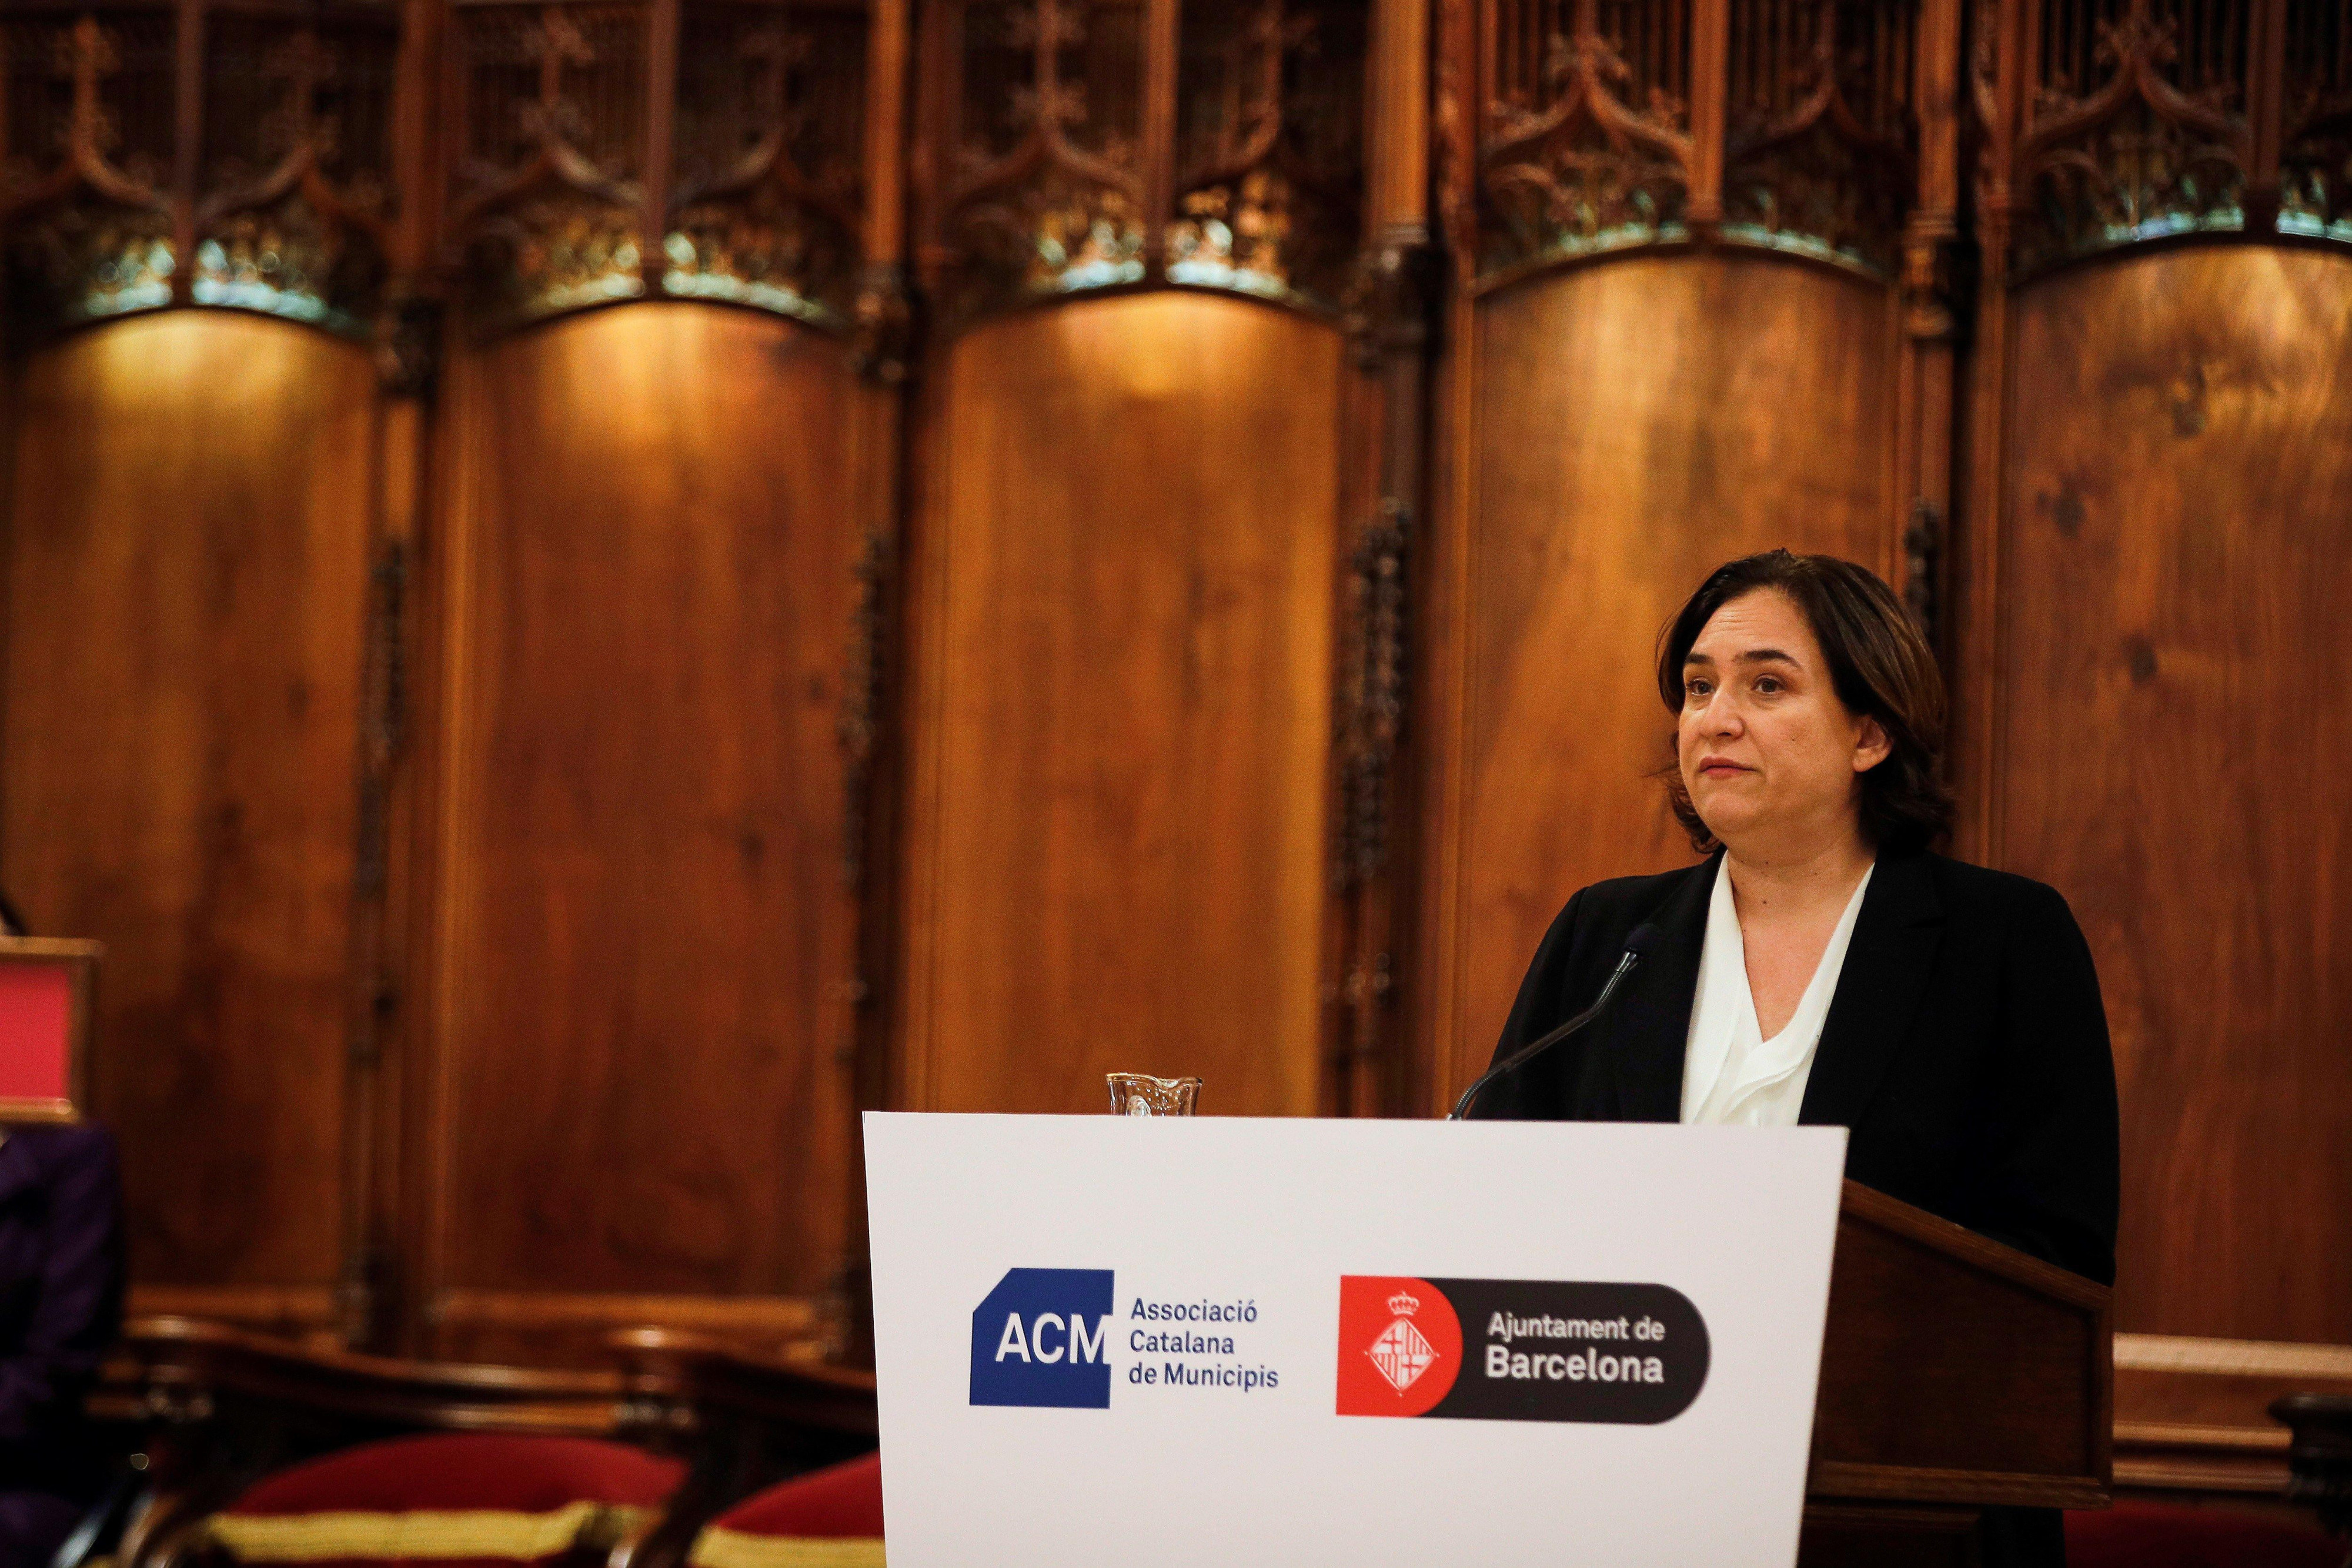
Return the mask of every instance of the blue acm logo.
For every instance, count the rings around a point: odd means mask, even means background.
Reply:
[[[1112,1270],[1013,1269],[1009,1270],[971,1314],[971,1405],[1107,1409],[1111,1382],[1107,1343],[1115,1291]]]

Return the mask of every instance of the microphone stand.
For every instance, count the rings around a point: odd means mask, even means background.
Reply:
[[[1477,1095],[1494,1081],[1516,1070],[1598,1019],[1608,1007],[1622,980],[1635,967],[1655,930],[1645,923],[1628,936],[1625,949],[1593,1005],[1499,1062],[1495,1063],[1467,1087],[1445,1120],[1464,1121]]]

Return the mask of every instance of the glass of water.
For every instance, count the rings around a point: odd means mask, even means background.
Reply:
[[[1115,1072],[1107,1074],[1112,1114],[1139,1116],[1189,1116],[1194,1114],[1202,1080],[1197,1077],[1162,1078],[1139,1073]]]

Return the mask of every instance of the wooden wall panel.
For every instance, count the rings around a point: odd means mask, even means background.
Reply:
[[[2055,884],[2071,900],[2097,955],[2121,1079],[2126,1186],[2116,1318],[2120,1330],[2196,1335],[2352,1342],[2352,695],[2345,688],[2339,625],[2352,597],[2352,260],[2312,251],[2231,247],[2142,256],[2078,270],[2033,287],[2017,299],[2001,580],[2001,743],[1995,777],[2001,864]]]
[[[143,1285],[288,1288],[321,1320],[341,1260],[341,1127],[374,381],[366,351],[303,328],[227,314],[177,314],[96,328],[38,353],[20,371],[6,550],[5,719],[0,721],[0,875],[37,930],[104,940],[94,1100],[123,1143],[133,1277]]]
[[[1318,1106],[1318,945],[1324,902],[1339,472],[1339,334],[1286,312],[1199,296],[1168,294],[1066,305],[991,323],[953,345],[943,384],[919,591],[907,1095],[919,1109],[1085,1113],[1103,1109],[1106,1070],[1200,1074],[1206,1113],[1307,1113]]]
[[[1671,728],[1650,673],[1659,627],[1712,566],[1738,554],[1776,546],[1847,555],[1889,573],[1895,507],[1889,495],[1896,338],[1889,292],[1822,268],[1757,257],[1641,256],[1559,272],[1490,297],[1477,308],[1468,433],[1471,488],[1459,647],[1455,820],[1439,825],[1454,863],[1436,885],[1454,889],[1452,971],[1441,974],[1437,1089],[1446,1102],[1486,1059],[1541,935],[1570,893],[1593,880],[1687,864],[1691,853],[1647,770],[1668,760]]]
[[[791,1301],[826,1289],[845,1245],[853,924],[844,873],[842,759],[836,735],[860,527],[852,500],[854,383],[836,340],[750,312],[684,303],[601,311],[499,341],[457,366],[446,773],[439,1095],[429,1130],[437,1184],[429,1302],[445,1352],[481,1346],[488,1336],[672,1314],[607,1292],[746,1298],[751,1328],[799,1322]]]

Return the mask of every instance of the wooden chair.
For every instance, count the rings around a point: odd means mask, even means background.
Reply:
[[[614,1336],[610,1343],[621,1364],[625,1396],[625,1434],[686,1459],[688,1476],[654,1527],[616,1548],[609,1568],[681,1568],[702,1529],[720,1511],[772,1483],[872,1453],[879,1446],[874,1378],[872,1373],[757,1357],[704,1335],[642,1328]]]
[[[362,1443],[423,1433],[472,1433],[611,1439],[623,1428],[622,1379],[612,1371],[577,1372],[422,1363],[314,1349],[214,1323],[176,1317],[149,1317],[126,1324],[124,1351],[97,1404],[100,1414],[128,1421],[140,1430],[147,1470],[144,1499],[116,1552],[119,1568],[179,1568],[204,1551],[206,1521],[268,1474]]]
[[[884,1568],[884,1511],[879,1452],[822,1469],[765,1489],[721,1511],[701,1531],[688,1551],[688,1568],[799,1568],[816,1562],[833,1568]]]

